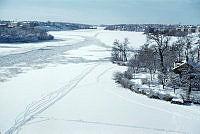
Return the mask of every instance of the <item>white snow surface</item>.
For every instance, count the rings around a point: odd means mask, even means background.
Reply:
[[[142,33],[111,31],[98,30],[83,30],[60,32],[51,32],[59,40],[50,42],[32,43],[28,44],[31,47],[26,47],[25,44],[15,44],[21,48],[14,51],[0,48],[0,51],[5,55],[17,53],[27,52],[48,46],[71,46],[78,45],[71,49],[53,56],[53,60],[47,63],[45,67],[38,69],[29,69],[22,73],[18,74],[7,81],[0,83],[0,105],[1,109],[0,116],[0,129],[1,133],[10,134],[19,132],[19,134],[70,134],[159,134],[199,134],[200,130],[199,126],[200,122],[200,107],[196,105],[186,106],[175,105],[168,102],[148,98],[142,95],[136,94],[128,90],[121,87],[112,80],[113,73],[117,71],[122,71],[127,68],[112,64],[108,59],[110,54],[109,47],[115,38],[128,36],[131,42],[145,42]],[[16,67],[18,65],[11,65],[3,68]],[[23,71],[26,67],[19,66]],[[5,44],[8,46],[13,46],[13,44]],[[136,49],[139,47],[139,43],[135,48]]]
[[[42,42],[30,43],[10,43],[12,44],[6,43],[0,43],[0,56],[3,56],[9,54],[23,53],[29,51],[41,48],[48,46],[57,46],[70,45],[79,42],[84,39],[80,36],[69,35],[65,35],[65,32],[50,32],[48,33],[54,35],[55,39],[55,40],[46,41]]]
[[[145,44],[146,42],[146,34],[145,36],[143,32],[135,32],[119,31],[103,31],[101,32],[96,35],[97,39],[101,40],[101,41],[107,45],[112,46],[115,39],[120,40],[118,41],[123,42],[125,38],[128,38],[129,42],[130,42],[129,47],[136,49],[137,49],[141,48],[139,47]]]

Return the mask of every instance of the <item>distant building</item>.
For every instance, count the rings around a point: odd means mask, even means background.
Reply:
[[[23,23],[22,21],[20,25],[24,26],[22,27],[30,28],[31,27],[31,23],[29,22],[24,21]]]
[[[10,22],[8,25],[8,27],[17,27],[18,26],[18,22]]]
[[[8,27],[8,25],[6,24],[0,24],[0,30]]]
[[[200,26],[197,26],[196,31],[198,33],[200,33]]]
[[[176,28],[176,32],[177,31],[181,32],[182,31],[182,27],[180,26]]]
[[[189,33],[195,33],[197,28],[196,26],[190,26],[188,30]]]
[[[184,26],[181,28],[182,33],[183,32],[188,32],[188,27]]]

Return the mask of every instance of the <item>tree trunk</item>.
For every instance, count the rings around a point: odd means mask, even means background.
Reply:
[[[164,60],[163,54],[161,49],[159,49],[160,63],[162,70],[161,70],[164,75],[165,73]]]
[[[191,78],[189,78],[189,86],[187,96],[187,100],[189,101],[190,96],[192,89]]]
[[[160,62],[161,70],[161,71],[163,75],[162,81],[163,89],[165,88],[165,78],[164,78],[166,74],[166,71],[164,65],[164,57],[161,49],[159,49]]]

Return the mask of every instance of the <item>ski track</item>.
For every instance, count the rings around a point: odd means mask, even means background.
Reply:
[[[188,117],[184,115],[179,113],[171,112],[171,111],[160,108],[155,107],[147,105],[137,101],[133,101],[132,99],[128,99],[118,94],[113,91],[104,90],[104,91],[116,96],[122,99],[135,104],[140,105],[144,107],[150,108],[151,109],[158,110],[162,112],[169,113],[167,114],[172,114],[173,116],[177,116],[182,117],[187,119],[191,119],[198,120],[199,122],[200,118],[198,118]],[[112,68],[108,68],[104,70],[101,74],[97,76],[97,80],[98,82],[100,78],[107,72],[116,67],[110,67]],[[188,109],[187,106],[182,106],[183,109],[189,112],[191,112],[191,110],[194,114],[198,114],[200,117],[200,112],[195,110]]]
[[[153,109],[154,110],[163,112],[174,115],[174,116],[178,116],[186,119],[191,119],[195,120],[200,121],[200,119],[191,117],[187,117],[184,115],[179,113],[171,112],[171,111],[160,108],[155,107],[147,105],[137,101],[131,100],[133,99],[128,99],[118,94],[113,92],[114,91],[108,91],[104,90],[104,91],[116,96],[128,102],[138,105],[145,107],[149,109]]]
[[[116,67],[111,67],[107,69],[106,69],[99,75],[98,75],[96,79],[97,79],[98,82],[102,76],[107,72],[112,69]]]
[[[34,117],[40,114],[53,105],[67,95],[76,87],[77,87],[80,82],[93,70],[100,64],[98,64],[86,70],[86,72],[85,72],[69,82],[69,83],[62,88],[56,91],[51,93],[37,101],[32,103],[31,104],[27,106],[26,110],[18,116],[17,117],[15,121],[15,123],[10,129],[5,132],[5,134],[18,134],[22,127],[32,120],[36,118]]]
[[[128,128],[139,129],[143,129],[157,131],[168,133],[186,134],[188,133],[186,132],[173,130],[158,128],[152,128],[143,126],[131,125],[124,124],[114,123],[103,122],[95,121],[79,120],[74,120],[62,119],[51,117],[36,117],[39,118],[43,119],[38,121],[32,122],[31,122],[25,125],[30,125],[34,124],[48,121],[53,120],[57,121],[72,122],[80,123],[85,124],[98,125],[102,125],[116,127],[123,127]]]
[[[14,125],[4,133],[7,134],[15,134],[19,133],[20,129],[27,123],[35,119],[35,116],[43,112],[72,91],[79,83],[82,79],[83,79],[94,69],[103,62],[105,62],[105,60],[101,60],[99,61],[93,61],[93,65],[94,63],[98,65],[96,65],[90,69],[85,73],[83,73],[69,82],[69,83],[62,88],[53,92],[38,100],[33,102],[26,107],[25,111],[21,113],[16,117]],[[80,37],[84,38],[84,41],[81,41],[77,43],[71,45],[61,46],[48,46],[34,50],[32,50],[22,53],[13,54],[2,56],[0,56],[0,68],[4,67],[4,68],[12,66],[18,64],[22,63],[31,64],[35,62],[35,61],[39,59],[44,62],[48,62],[45,60],[56,55],[61,55],[65,52],[71,50],[77,49],[81,47],[92,45],[95,45],[103,47],[108,48],[106,45],[99,40],[94,37],[80,36]]]

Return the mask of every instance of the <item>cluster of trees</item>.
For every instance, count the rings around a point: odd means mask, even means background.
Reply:
[[[123,42],[118,41],[120,40],[115,40],[113,44],[112,51],[111,56],[112,54],[111,58],[112,62],[117,61],[121,61],[125,62],[129,59],[127,59],[128,53],[127,54],[128,50],[128,47],[129,41],[126,37]]]
[[[154,32],[146,32],[147,40],[146,44],[144,44],[141,48],[138,53],[137,53],[128,60],[128,65],[135,73],[140,71],[141,70],[149,72],[151,77],[151,82],[152,80],[152,76],[153,74],[157,74],[157,78],[160,84],[162,84],[163,88],[164,89],[166,85],[175,89],[180,87],[184,89],[185,88],[188,92],[186,93],[190,94],[191,92],[191,88],[193,87],[196,89],[200,89],[200,74],[199,72],[200,70],[198,66],[198,62],[200,61],[200,55],[199,50],[200,44],[192,42],[194,41],[193,37],[189,35],[184,34],[180,34],[176,39],[165,31],[166,32],[161,32],[158,31]],[[192,64],[190,65],[196,68],[192,69],[188,66],[186,66],[186,70],[183,77],[181,74],[177,74],[173,72],[174,67],[174,63],[178,63],[183,64],[184,59],[185,61],[186,59],[185,63]],[[116,57],[114,54],[117,53],[117,54],[121,51],[116,51],[115,47],[113,47],[112,52],[112,60],[121,59]],[[114,42],[114,46],[119,43]]]
[[[147,28],[145,27],[149,25],[147,24],[119,24],[117,25],[108,25],[104,27],[106,27],[105,30],[113,30],[128,31],[143,32],[144,32],[144,29]]]
[[[52,40],[54,37],[53,36],[48,34],[47,32],[43,30],[39,30],[30,28],[24,28],[15,27],[11,28],[6,28],[0,29],[0,42],[4,43],[8,43],[23,42],[34,42],[42,40]]]

